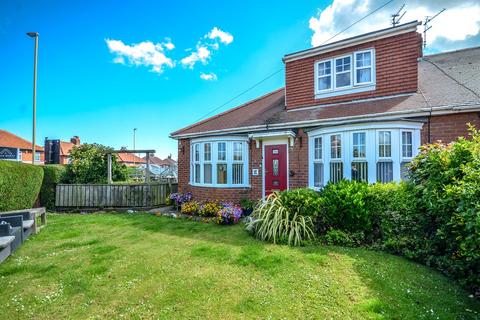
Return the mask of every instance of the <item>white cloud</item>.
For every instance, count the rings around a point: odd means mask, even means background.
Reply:
[[[226,32],[223,31],[216,27],[215,27],[205,36],[207,37],[214,40],[217,38],[223,43],[227,45],[233,42],[233,37],[230,33]]]
[[[455,49],[471,45],[474,40],[480,37],[480,3],[476,0],[465,1],[451,0],[411,0],[406,3],[406,13],[401,22],[408,22],[414,20],[424,20],[425,16],[432,16],[443,8],[448,9],[432,21],[432,27],[427,34],[427,47],[429,51],[441,51],[447,49]],[[368,13],[383,5],[385,0],[334,0],[330,5],[309,20],[309,27],[313,32],[310,45],[315,46],[321,45],[331,37]],[[331,41],[336,41],[345,38],[391,26],[391,14],[398,10],[401,3],[393,2],[357,24]]]
[[[175,47],[176,46],[172,43],[170,38],[166,38],[165,40],[167,40],[161,44],[168,50],[173,50]]]
[[[196,63],[200,62],[206,65],[208,60],[211,55],[211,52],[207,47],[203,46],[197,46],[197,47],[196,51],[194,51],[189,55],[181,60],[182,65],[186,67],[193,68]]]
[[[220,47],[220,44],[229,45],[233,40],[233,36],[229,33],[223,31],[216,27],[214,27],[211,31],[204,35],[198,42],[196,46],[196,50],[192,52],[187,56],[180,61],[183,66],[188,68],[193,69],[196,63],[200,62],[205,65],[208,64],[212,54],[212,51],[218,51]]]
[[[155,44],[150,41],[146,41],[136,44],[129,45],[125,44],[120,40],[105,39],[107,45],[110,51],[116,55],[113,61],[114,63],[123,64],[128,64],[133,65],[151,67],[151,72],[161,73],[165,67],[174,68],[174,61],[165,55],[164,49],[170,47],[173,49],[173,44],[169,41],[165,44],[161,44],[159,43]]]
[[[201,73],[200,76],[201,79],[208,81],[213,81],[218,79],[216,74],[214,73]]]

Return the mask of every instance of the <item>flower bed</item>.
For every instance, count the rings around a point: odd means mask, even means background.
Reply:
[[[238,223],[243,214],[242,208],[239,206],[229,202],[207,201],[203,202],[199,202],[195,200],[192,200],[192,196],[190,193],[184,194],[177,193],[170,196],[170,199],[175,203],[177,210],[180,209],[180,213],[201,221],[214,221],[218,224],[225,225],[230,225]]]

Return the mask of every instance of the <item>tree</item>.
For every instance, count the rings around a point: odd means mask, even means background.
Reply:
[[[112,148],[98,144],[81,144],[83,145],[73,147],[70,153],[71,162],[67,167],[67,171],[66,178],[69,183],[107,183],[108,179],[108,163],[107,152],[113,150]],[[127,181],[127,169],[125,165],[118,162],[116,154],[112,154],[112,177],[113,181]]]

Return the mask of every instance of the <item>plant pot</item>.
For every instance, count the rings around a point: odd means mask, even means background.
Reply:
[[[253,208],[249,208],[251,209],[242,209],[243,213],[244,216],[248,216],[253,212]]]

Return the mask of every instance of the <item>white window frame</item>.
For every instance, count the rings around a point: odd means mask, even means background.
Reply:
[[[335,96],[371,91],[376,89],[376,69],[375,48],[369,48],[367,49],[361,50],[317,61],[314,64],[314,93],[316,99],[320,99]],[[368,52],[371,54],[371,67],[360,67],[360,69],[370,68],[371,73],[370,82],[366,82],[358,83],[356,77],[357,71],[356,62],[357,64],[356,57],[357,53],[365,53]],[[336,87],[336,61],[346,57],[350,57],[350,86]],[[330,80],[330,89],[318,90],[319,78],[324,76],[319,76],[318,71],[319,65],[326,62],[330,62],[331,67]]]
[[[315,92],[318,93],[323,93],[332,91],[334,87],[334,73],[335,73],[333,69],[333,61],[332,59],[329,59],[325,60],[319,61],[314,64],[315,66],[315,71],[314,69],[315,77]],[[330,62],[330,74],[323,75],[319,75],[319,65],[326,62]],[[324,78],[326,77],[330,77],[330,88],[320,90],[318,86],[319,86],[319,78]]]
[[[212,160],[213,156],[212,147],[213,144],[210,142],[205,142],[207,143],[202,143],[202,148],[203,152],[202,156],[203,162],[201,166],[202,166],[203,175],[201,181],[203,184],[207,184],[209,185],[213,184],[213,169]],[[211,170],[210,179],[211,177],[211,182],[206,182],[205,179],[205,166],[206,164],[210,164]],[[206,158],[206,154],[205,149],[208,144],[210,147],[210,158],[208,161]]]
[[[413,159],[414,149],[414,131],[410,130],[401,130],[400,135],[401,151],[401,155],[403,162],[409,162]],[[403,137],[403,133],[410,133],[412,138],[412,141],[411,146],[412,150],[411,156],[404,156],[403,153],[403,148],[404,144]]]
[[[377,133],[377,141],[376,145],[377,149],[377,159],[380,161],[385,161],[392,160],[393,146],[393,137],[392,130],[384,129],[386,130],[378,130]],[[381,156],[380,153],[380,133],[384,133],[382,132],[389,132],[390,134],[390,156],[384,156],[386,155]],[[388,144],[382,144],[382,146],[386,146]]]
[[[204,187],[225,188],[229,188],[250,187],[249,182],[249,168],[248,137],[226,136],[224,137],[213,137],[194,139],[191,140],[191,157],[190,184],[194,186]],[[243,168],[242,175],[243,180],[243,184],[233,184],[233,163],[243,163]],[[227,164],[227,184],[219,184],[217,180],[217,164]],[[200,171],[201,171],[199,183],[195,182],[195,173],[194,168],[197,163],[195,160],[195,145],[199,145]],[[212,183],[204,184],[204,164],[208,163],[212,165]],[[238,142],[242,143],[242,160],[233,160],[233,143]],[[218,160],[218,147],[219,143],[225,143],[226,149],[226,156],[225,160]],[[204,149],[205,144],[210,144],[210,161],[205,161]]]
[[[325,149],[324,140],[324,136],[320,136],[318,137],[313,138],[313,156],[312,177],[313,181],[312,186],[313,184],[314,188],[319,189],[325,185],[325,177],[324,173],[325,171],[324,167],[325,167],[324,160],[324,156],[323,154]],[[322,166],[322,170],[321,174],[322,178],[322,184],[319,186],[315,186],[315,182],[314,169],[315,164],[321,164]],[[320,138],[320,152],[319,157],[316,157],[317,153],[316,146],[316,140]]]
[[[322,189],[314,186],[314,170],[315,156],[314,139],[321,136],[323,140],[323,175],[324,183],[330,180],[330,162],[342,160],[343,164],[343,175],[344,179],[352,179],[351,163],[357,161],[367,161],[367,174],[369,183],[375,183],[377,178],[377,161],[393,161],[393,181],[401,181],[401,164],[405,159],[402,158],[401,131],[412,131],[413,152],[412,156],[414,157],[418,154],[420,145],[420,132],[423,124],[414,122],[397,120],[397,121],[373,122],[369,123],[345,125],[315,129],[308,132],[309,168],[309,175],[308,179],[310,188],[317,190]],[[364,131],[366,135],[366,158],[353,158],[353,133],[359,133]],[[378,139],[378,131],[391,131],[391,156],[379,158]],[[341,133],[342,139],[342,159],[330,159],[331,151],[326,149],[330,147],[330,136]]]
[[[354,63],[353,70],[354,70],[353,74],[354,82],[353,82],[355,86],[368,85],[374,83],[375,67],[375,58],[374,51],[373,49],[369,49],[367,50],[357,51],[353,53],[353,59]],[[367,67],[357,67],[357,54],[361,54],[363,53],[370,53],[371,57],[371,65]],[[368,82],[358,82],[357,79],[357,70],[366,69],[370,67],[370,79],[372,79]]]
[[[333,59],[333,63],[334,73],[333,71],[334,79],[334,90],[342,90],[352,88],[353,86],[352,72],[353,68],[353,60],[352,55],[343,55],[345,56],[340,56]],[[337,72],[336,67],[337,60],[348,58],[349,57],[350,59],[350,70],[346,71]],[[346,86],[342,86],[338,87],[337,84],[337,74],[349,74],[350,76],[350,84]]]

